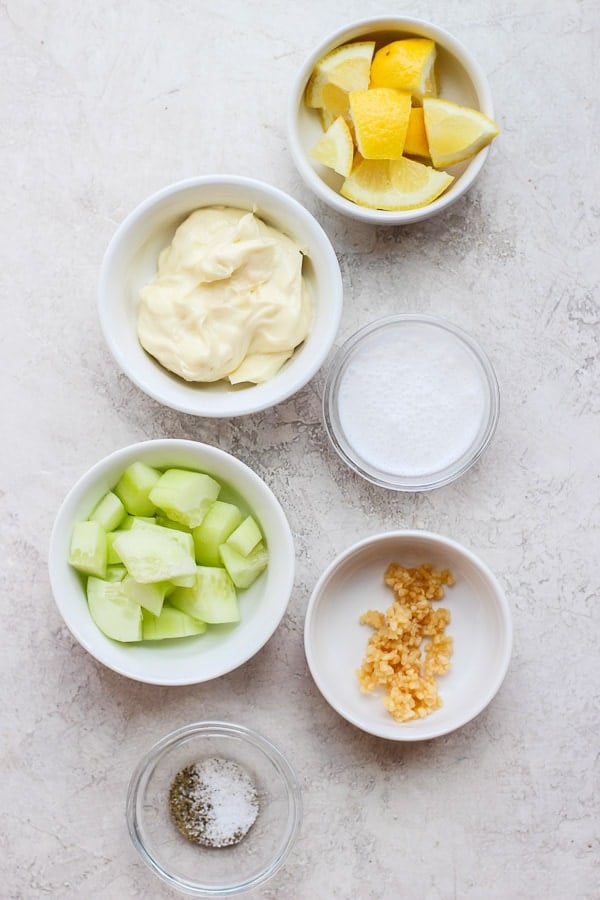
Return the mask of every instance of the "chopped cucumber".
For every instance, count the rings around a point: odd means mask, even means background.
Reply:
[[[123,581],[123,589],[126,595],[145,609],[157,617],[161,612],[167,588],[167,583],[163,582],[149,583],[143,584],[137,581],[128,574]]]
[[[192,588],[177,588],[169,597],[170,604],[191,616],[211,624],[238,622],[240,618],[239,607],[235,587],[224,568],[198,566],[196,574],[195,582]]]
[[[107,560],[107,552],[106,533],[97,521],[76,522],[72,532],[69,555],[69,563],[80,572],[84,574],[96,576],[103,578],[106,572]]]
[[[262,534],[256,522],[252,516],[247,516],[244,520],[227,539],[225,543],[232,549],[246,558],[262,540]]]
[[[137,527],[142,523],[152,525],[156,524],[156,520],[154,516],[147,516],[127,515],[119,527],[119,531],[130,530]]]
[[[93,620],[100,630],[108,637],[121,642],[134,642],[142,639],[142,613],[140,605],[128,597],[123,590],[122,583],[112,583],[93,577],[89,577],[87,583],[87,596],[90,613]]]
[[[206,623],[194,618],[179,610],[169,606],[164,606],[159,616],[143,611],[142,630],[143,640],[158,640],[180,638],[203,633],[206,629]]]
[[[126,510],[118,496],[112,491],[104,495],[95,508],[89,517],[90,520],[98,522],[106,532],[112,532],[117,528],[126,516]]]
[[[263,542],[259,543],[248,556],[244,556],[236,551],[227,542],[220,547],[221,559],[235,586],[240,589],[248,588],[258,577],[266,567],[268,562],[268,554]]]
[[[138,582],[145,583],[169,580],[181,576],[194,575],[196,569],[193,540],[190,534],[154,525],[144,524],[129,531],[121,531],[114,542],[114,547],[133,578]]]
[[[130,465],[125,471],[114,489],[114,493],[119,497],[128,513],[137,516],[152,516],[156,510],[154,503],[150,500],[149,496],[152,489],[162,476],[160,472],[144,463],[138,461]]]
[[[122,562],[118,554],[114,548],[114,541],[119,532],[117,531],[111,531],[106,534],[107,556],[107,563],[109,566],[118,564]]]
[[[125,566],[119,563],[120,564],[108,565],[106,570],[105,581],[118,582],[123,581],[127,574],[127,570]]]
[[[179,469],[167,469],[150,492],[150,500],[172,520],[193,528],[201,523],[208,510],[220,492],[220,484],[208,475],[202,473]]]
[[[190,528],[182,523],[174,521],[166,516],[164,516],[157,514],[155,518],[155,523],[164,527],[172,528],[177,530],[186,531],[190,531]]]
[[[230,535],[242,521],[243,517],[238,507],[233,504],[215,500],[200,525],[193,529],[192,533],[195,547],[196,561],[199,565],[210,566],[220,566],[219,546],[226,541]]]

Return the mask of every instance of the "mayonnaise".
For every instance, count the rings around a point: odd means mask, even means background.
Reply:
[[[308,334],[311,326],[313,307],[311,294],[302,273],[303,255],[290,238],[264,223],[251,212],[228,207],[207,207],[195,211],[178,228],[170,245],[160,253],[156,278],[141,290],[137,327],[141,345],[166,368],[188,381],[211,382],[226,378],[233,382],[261,382],[273,376]]]

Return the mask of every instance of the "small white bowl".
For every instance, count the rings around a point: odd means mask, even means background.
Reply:
[[[99,288],[99,313],[101,325],[108,347],[119,367],[141,390],[162,404],[188,414],[207,417],[232,417],[253,413],[275,405],[297,392],[315,375],[327,356],[335,339],[342,311],[343,286],[337,257],[327,236],[313,216],[294,199],[276,188],[253,179],[231,175],[208,175],[194,178],[168,186],[150,197],[133,210],[117,229],[106,251],[101,268]],[[159,252],[170,244],[176,228],[197,208],[219,205],[253,210],[260,219],[289,236],[305,254],[303,273],[312,288],[315,304],[313,324],[309,336],[277,374],[265,383],[256,385],[232,386],[226,381],[204,384],[190,383],[169,372],[144,350],[138,340],[136,323],[140,289],[155,277]]]
[[[446,209],[468,191],[481,171],[489,154],[488,146],[470,160],[446,169],[456,178],[450,187],[438,198],[427,206],[413,210],[385,211],[366,208],[347,200],[339,192],[344,178],[311,158],[308,154],[323,133],[318,111],[307,107],[305,101],[305,90],[314,67],[327,53],[339,46],[352,41],[376,40],[376,49],[392,41],[408,37],[423,37],[435,40],[437,47],[436,69],[438,77],[438,92],[441,97],[479,110],[494,119],[493,103],[488,81],[482,69],[472,55],[456,38],[440,27],[417,19],[401,17],[378,17],[362,20],[342,28],[325,39],[304,61],[292,87],[288,109],[287,125],[289,145],[296,167],[307,185],[324,202],[339,213],[360,221],[378,225],[395,225],[412,224],[428,218]]]
[[[482,348],[472,337],[449,321],[433,316],[409,313],[386,317],[367,324],[346,340],[336,353],[328,370],[323,395],[323,414],[327,433],[336,452],[349,467],[368,481],[390,490],[417,492],[438,488],[459,478],[481,457],[494,435],[499,417],[500,395],[494,368]]]
[[[336,558],[318,580],[309,602],[305,622],[305,650],[309,667],[316,684],[325,699],[345,719],[365,732],[394,741],[419,741],[444,735],[464,725],[478,715],[490,702],[500,688],[509,664],[512,644],[512,623],[509,605],[497,580],[487,566],[470,551],[449,538],[429,532],[414,530],[377,534],[355,544]],[[447,634],[453,637],[454,649],[450,671],[437,679],[443,706],[425,718],[399,723],[385,710],[379,690],[366,695],[360,691],[356,671],[361,666],[371,629],[359,623],[360,616],[369,609],[387,610],[394,596],[382,579],[386,568],[392,561],[409,567],[430,562],[436,569],[449,568],[455,579],[455,585],[447,588],[441,604],[452,612]]]
[[[130,445],[105,457],[80,478],[67,494],[56,516],[49,547],[49,572],[51,586],[58,609],[73,636],[96,659],[111,669],[134,680],[153,684],[172,685],[196,684],[216,678],[240,666],[259,651],[275,631],[287,608],[294,581],[295,555],[293,540],[288,522],[280,504],[266,483],[246,465],[221,449],[187,440],[161,439]],[[269,566],[252,586],[240,595],[241,621],[233,626],[210,626],[204,634],[184,639],[126,644],[110,640],[95,625],[88,610],[83,580],[67,561],[73,525],[88,516],[101,497],[114,486],[125,469],[137,459],[155,467],[185,467],[209,473],[223,484],[222,496],[228,495],[259,521],[269,552]]]

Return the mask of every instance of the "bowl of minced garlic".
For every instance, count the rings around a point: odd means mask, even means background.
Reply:
[[[370,734],[396,741],[419,741],[446,734],[470,722],[490,703],[502,684],[509,665],[512,645],[512,621],[510,608],[500,583],[486,564],[465,546],[440,534],[418,530],[403,530],[376,534],[362,540],[340,553],[320,576],[310,598],[305,619],[304,644],[310,672],[323,697],[344,719]]]
[[[301,820],[301,796],[295,773],[283,753],[265,737],[246,727],[229,722],[207,721],[189,724],[167,735],[150,749],[138,764],[131,778],[127,800],[127,822],[132,841],[141,858],[159,878],[181,893],[206,897],[238,894],[261,885],[273,876],[285,862],[296,840]]]

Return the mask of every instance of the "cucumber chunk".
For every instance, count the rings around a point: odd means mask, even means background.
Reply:
[[[127,570],[125,566],[119,563],[112,565],[108,565],[106,571],[105,580],[111,582],[118,582],[123,581],[127,574]]]
[[[190,534],[159,526],[143,523],[129,531],[121,531],[115,539],[114,547],[133,578],[140,583],[165,581],[182,576],[194,575],[196,569],[193,540]]]
[[[84,574],[96,576],[102,578],[106,575],[107,557],[106,533],[99,523],[95,521],[76,522],[72,532],[69,554],[69,563],[80,572]]]
[[[139,604],[127,597],[120,582],[112,583],[93,577],[89,577],[87,583],[87,599],[91,616],[96,625],[107,637],[122,642],[134,642],[142,639],[142,612]]]
[[[163,516],[158,513],[155,517],[155,523],[164,527],[172,528],[177,530],[186,531],[190,531],[190,528],[182,523],[174,521],[166,516]]]
[[[178,588],[170,595],[169,600],[171,605],[193,617],[211,624],[218,624],[236,622],[240,621],[240,614],[236,590],[228,574],[223,568],[198,566],[196,574],[195,582],[192,588]]]
[[[234,550],[227,542],[220,547],[221,559],[235,586],[240,589],[250,587],[266,567],[268,562],[268,553],[263,543],[259,543],[247,557]]]
[[[224,542],[243,520],[242,514],[238,507],[233,504],[215,500],[200,525],[192,530],[192,534],[194,541],[196,557],[196,561],[199,565],[210,566],[220,566],[219,546]]]
[[[89,517],[90,520],[98,522],[106,532],[112,532],[119,526],[126,516],[126,511],[124,506],[120,499],[114,492],[110,491],[101,499],[94,509]]]
[[[152,516],[156,510],[154,503],[150,500],[149,496],[152,489],[161,477],[161,472],[140,461],[133,463],[127,468],[114,488],[114,492],[122,502],[127,512],[132,515],[139,516]]]
[[[193,635],[202,634],[207,628],[206,623],[196,619],[179,610],[169,606],[164,606],[159,616],[157,616],[144,610],[142,621],[142,632],[143,640],[158,640],[187,637]]]
[[[247,516],[244,520],[227,539],[225,542],[229,547],[244,557],[248,556],[262,540],[262,534],[256,522],[252,516]]]
[[[167,587],[166,582],[159,582],[143,584],[137,581],[128,574],[124,579],[122,584],[125,594],[132,600],[154,615],[159,616],[162,609]]]
[[[171,520],[182,523],[191,528],[199,525],[220,492],[220,484],[208,475],[202,473],[179,469],[167,469],[150,492],[150,500],[165,513]]]
[[[117,531],[111,531],[106,534],[107,556],[107,563],[109,566],[118,564],[122,562],[118,554],[114,548],[114,541],[119,532]]]

